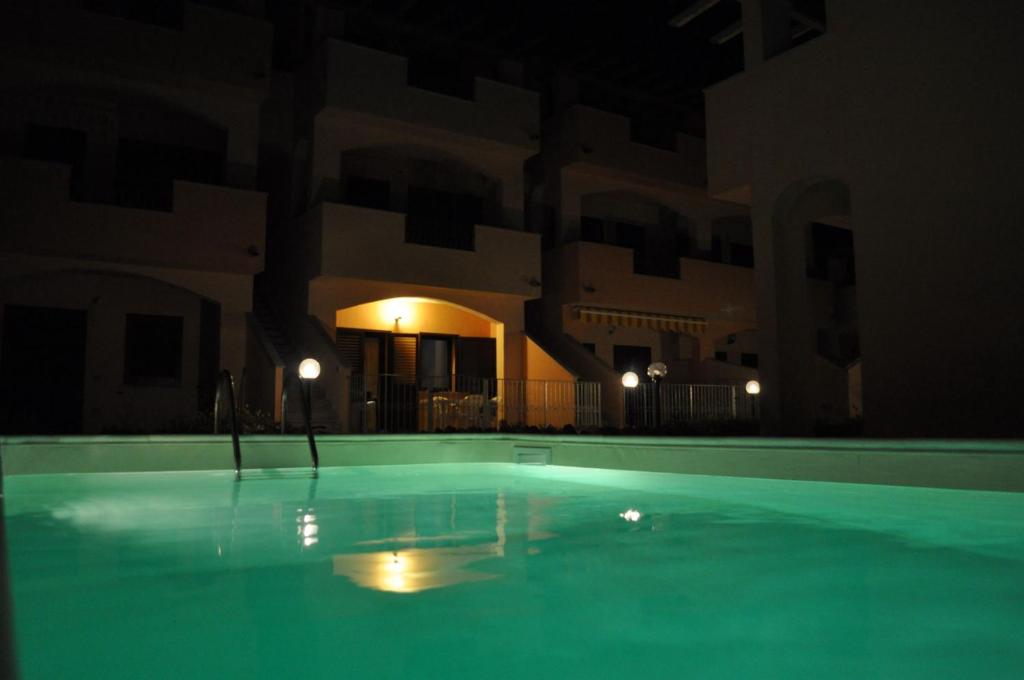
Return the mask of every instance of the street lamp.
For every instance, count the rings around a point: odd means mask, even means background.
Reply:
[[[300,391],[308,442],[313,463],[314,475],[318,474],[319,460],[311,423],[312,411],[312,396],[311,392],[312,384],[319,376],[321,372],[320,362],[313,358],[305,358],[299,364],[297,373],[300,380]],[[282,432],[284,428],[285,411],[282,405]],[[282,393],[282,400],[286,399],[287,385]]]
[[[320,375],[321,369],[319,362],[313,358],[306,358],[300,362],[298,369],[299,377],[305,381],[309,381],[317,379]]]
[[[632,371],[627,371],[621,375],[621,383],[624,389],[623,400],[624,415],[626,428],[631,428],[636,426],[635,419],[637,396],[634,389],[638,387],[640,380],[638,374]]]
[[[662,362],[653,362],[647,368],[647,374],[654,383],[655,428],[661,428],[661,408],[660,381],[667,376],[668,372],[666,364]]]
[[[759,417],[758,413],[759,409],[758,400],[761,389],[759,381],[755,379],[751,379],[745,383],[744,389],[748,396],[749,414],[749,418],[756,419]]]

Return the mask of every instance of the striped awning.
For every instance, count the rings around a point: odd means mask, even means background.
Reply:
[[[702,334],[706,331],[707,322],[706,318],[621,310],[592,307],[579,306],[574,308],[579,319],[585,322],[609,326],[647,328],[652,330],[692,334]]]

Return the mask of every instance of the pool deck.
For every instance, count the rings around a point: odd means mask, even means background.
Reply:
[[[710,475],[1024,492],[1024,440],[919,440],[712,438],[494,434],[325,435],[317,437],[321,466],[388,465],[419,463],[482,463],[545,462],[553,465]],[[150,436],[0,436],[0,459],[3,475],[69,473],[167,471],[233,469],[232,449],[229,435],[154,435]],[[256,435],[241,437],[243,469],[248,468],[292,468],[309,466],[309,453],[304,435]]]

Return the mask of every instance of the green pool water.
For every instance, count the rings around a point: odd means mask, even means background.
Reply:
[[[23,678],[1002,678],[1024,678],[1024,499],[1018,494],[488,464],[329,468],[314,481],[305,470],[251,470],[240,484],[227,472],[196,472],[15,476],[5,481],[7,535],[19,659]]]

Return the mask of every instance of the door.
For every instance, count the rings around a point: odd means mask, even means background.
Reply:
[[[82,310],[6,305],[4,312],[2,345],[0,349],[0,432],[8,434],[49,434],[78,433],[82,431],[82,420],[87,329],[87,312]]]
[[[390,334],[388,352],[388,377],[382,383],[381,403],[383,408],[383,417],[382,430],[390,432],[408,432],[417,430],[417,377],[418,335]]]
[[[418,375],[421,388],[433,391],[451,389],[452,357],[452,336],[424,335],[420,337]]]
[[[496,342],[494,338],[471,338],[461,337],[457,339],[456,352],[456,364],[455,368],[460,384],[457,389],[468,392],[485,393],[489,397],[493,397],[496,386]]]

